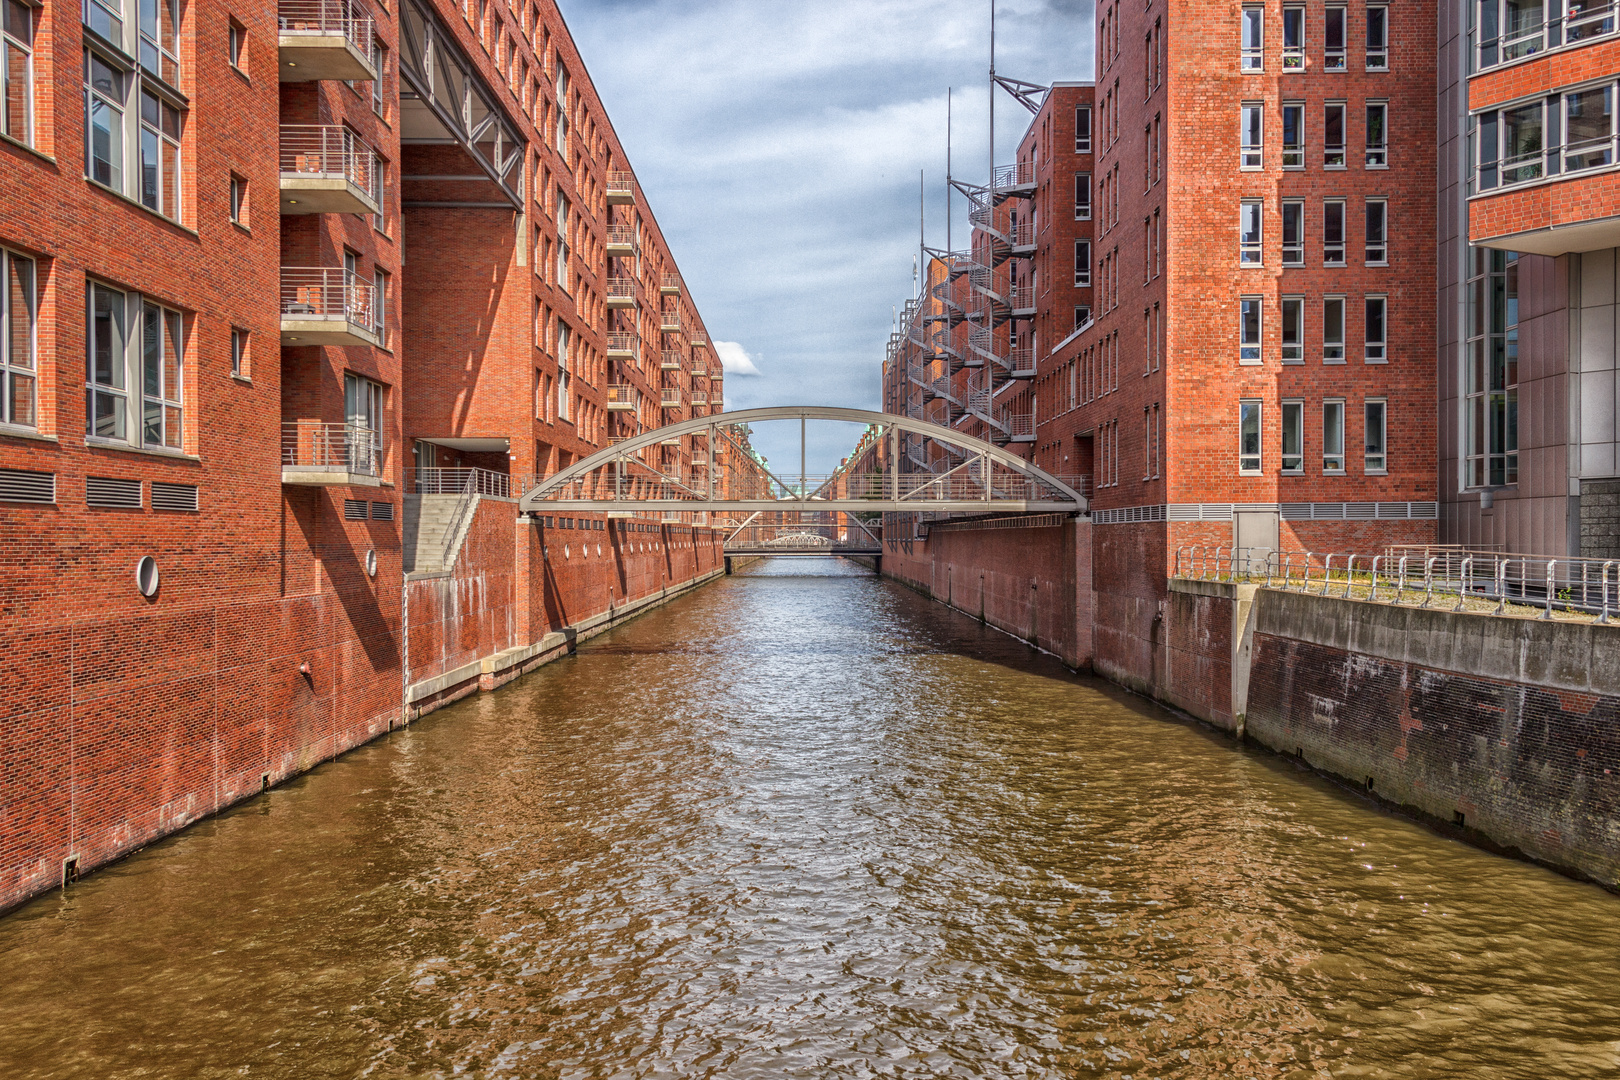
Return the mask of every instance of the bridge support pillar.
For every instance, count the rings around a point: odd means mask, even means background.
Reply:
[[[880,577],[882,576],[882,554],[873,556],[872,561],[875,574]]]
[[[724,572],[727,576],[731,575],[733,571],[732,562],[732,558],[729,556],[724,556]]]

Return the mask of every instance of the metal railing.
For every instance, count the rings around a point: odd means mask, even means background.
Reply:
[[[636,189],[636,181],[633,173],[628,171],[610,171],[607,178],[606,191],[609,196],[622,195],[634,196]]]
[[[681,389],[673,387],[665,387],[660,389],[660,403],[662,408],[679,408],[682,403]]]
[[[661,288],[666,289],[674,289],[678,290],[682,288],[682,280],[679,274],[666,273],[661,276]]]
[[[992,173],[991,188],[999,190],[1035,184],[1035,167],[1033,161],[1019,161],[1011,164],[996,167]]]
[[[360,327],[372,333],[376,332],[376,293],[372,283],[343,268],[282,267],[280,273],[280,292],[281,314],[285,317],[317,321],[343,321]]]
[[[632,225],[614,225],[607,228],[607,242],[609,246],[626,246],[635,247],[637,243],[636,228]]]
[[[280,170],[283,177],[345,179],[368,194],[372,194],[375,181],[375,152],[350,129],[340,125],[280,125]]]
[[[660,366],[662,370],[681,370],[685,360],[685,356],[682,352],[675,350],[663,350],[661,354],[661,362]]]
[[[625,405],[634,406],[637,402],[637,396],[635,387],[627,384],[610,384],[605,389],[606,404],[611,405]]]
[[[679,331],[682,327],[681,313],[677,310],[664,310],[659,313],[660,329],[664,331]]]
[[[694,390],[690,392],[691,403],[696,406],[706,406],[708,403],[707,393],[704,391]]]
[[[301,469],[338,471],[369,476],[379,476],[383,457],[382,433],[368,427],[346,423],[328,423],[312,420],[297,420],[283,423],[281,457],[282,465]]]
[[[430,468],[406,469],[406,488],[416,494],[437,495],[466,493],[469,489],[475,494],[503,498],[512,498],[512,476],[480,468]]]
[[[636,300],[639,290],[639,284],[634,278],[614,278],[607,281],[605,295],[608,300],[622,299]]]
[[[370,17],[361,13],[363,9],[360,5],[349,0],[280,0],[277,7],[280,36],[344,36],[363,57],[372,57],[373,22]]]
[[[1176,549],[1175,575],[1203,580],[1244,581],[1282,589],[1425,608],[1441,606],[1447,596],[1455,598],[1449,610],[1553,619],[1556,611],[1567,618],[1594,616],[1600,624],[1620,615],[1620,560],[1565,558],[1418,546],[1389,548],[1377,555],[1192,545]]]
[[[708,372],[706,359],[700,355],[693,358],[691,366],[691,373],[696,376],[707,376]]]
[[[638,340],[637,335],[630,333],[617,332],[607,334],[607,350],[611,353],[635,353],[638,346]]]

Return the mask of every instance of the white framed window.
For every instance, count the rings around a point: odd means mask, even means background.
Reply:
[[[382,347],[386,348],[390,345],[389,322],[388,315],[391,302],[392,283],[391,274],[374,265],[375,312],[377,336]]]
[[[1306,139],[1305,132],[1305,104],[1301,102],[1284,102],[1281,108],[1282,132],[1282,167],[1286,169],[1303,169],[1305,165]]]
[[[1346,71],[1347,9],[1341,5],[1329,5],[1324,10],[1324,68],[1328,71]]]
[[[1369,295],[1364,298],[1365,357],[1366,363],[1383,363],[1387,361],[1387,297],[1382,295]]]
[[[1546,46],[1547,24],[1544,11],[1544,0],[1479,0],[1475,16],[1475,36],[1477,43],[1477,65],[1481,69],[1543,51]],[[1605,6],[1595,5],[1599,11],[1610,14],[1612,32],[1612,14]]]
[[[231,353],[231,374],[236,377],[249,378],[249,331],[242,328],[233,327],[231,331],[230,345]]]
[[[1255,5],[1245,5],[1241,10],[1241,36],[1240,67],[1243,72],[1259,72],[1264,70],[1264,7]]]
[[[1244,102],[1240,108],[1240,169],[1261,169],[1264,164],[1264,105],[1259,102]]]
[[[1345,470],[1344,437],[1345,423],[1345,403],[1343,399],[1331,398],[1323,401],[1323,472],[1329,474],[1343,474]]]
[[[1370,71],[1387,71],[1389,67],[1389,9],[1386,5],[1374,4],[1366,7],[1365,70]]]
[[[1381,199],[1367,199],[1365,206],[1365,241],[1364,260],[1367,265],[1376,266],[1388,265],[1388,201]]]
[[[1083,239],[1074,241],[1074,287],[1088,287],[1092,284],[1091,261],[1091,242]]]
[[[1074,308],[1074,316],[1073,329],[1079,329],[1091,321],[1091,313],[1089,305],[1076,305]]]
[[[1263,260],[1262,239],[1263,202],[1257,199],[1246,199],[1240,201],[1239,230],[1240,235],[1239,252],[1241,266],[1261,266]]]
[[[1564,128],[1563,169],[1567,172],[1609,165],[1615,163],[1615,85],[1612,83],[1565,93],[1562,97]]]
[[[1325,363],[1345,363],[1344,325],[1345,321],[1345,296],[1324,296],[1323,301],[1323,359]]]
[[[1092,190],[1090,173],[1074,173],[1074,219],[1089,221],[1092,217]]]
[[[231,174],[229,191],[230,201],[230,220],[235,223],[247,226],[247,180],[235,174]]]
[[[1262,424],[1263,403],[1255,399],[1244,399],[1239,402],[1238,461],[1240,475],[1259,475],[1262,470],[1263,455]]]
[[[1364,401],[1365,421],[1365,443],[1364,472],[1368,474],[1383,474],[1387,472],[1388,457],[1387,436],[1387,400],[1380,398],[1371,398]]]
[[[1323,266],[1344,267],[1346,258],[1345,217],[1345,201],[1341,199],[1327,199],[1323,205]]]
[[[1346,167],[1346,104],[1343,100],[1324,103],[1324,143],[1323,164],[1325,168],[1333,169]]]
[[[1263,298],[1259,296],[1242,296],[1240,300],[1239,327],[1240,332],[1239,347],[1239,362],[1243,364],[1260,364],[1262,357],[1262,310]]]
[[[1092,110],[1090,106],[1078,106],[1075,111],[1075,154],[1090,154],[1092,150]]]
[[[1281,358],[1284,363],[1302,363],[1304,358],[1304,316],[1305,298],[1301,296],[1285,296],[1280,298],[1281,325],[1280,329],[1281,347]]]
[[[1280,402],[1281,416],[1281,472],[1285,474],[1302,474],[1304,470],[1304,401],[1299,399],[1285,399]]]
[[[0,249],[1,272],[4,280],[4,292],[0,296],[0,423],[35,429],[38,423],[37,342],[37,320],[38,314],[36,264],[33,259]]]
[[[35,9],[16,0],[4,0],[3,16],[0,20],[0,130],[13,139],[31,146],[34,142],[34,86],[33,53],[35,25]]]
[[[565,421],[571,418],[570,412],[572,339],[571,328],[559,319],[557,329],[556,355],[559,367],[557,386],[556,413],[557,419]]]
[[[149,448],[177,451],[183,449],[185,329],[183,315],[147,298],[92,281],[87,286],[86,434],[89,439],[124,443]]]
[[[1284,200],[1280,202],[1281,222],[1282,265],[1287,266],[1303,266],[1305,245],[1304,236],[1304,202],[1300,200]]]
[[[381,117],[386,117],[386,98],[385,91],[389,62],[389,51],[377,38],[375,33],[372,37],[372,63],[378,77],[371,81],[371,102],[374,113]]]
[[[1366,168],[1386,168],[1388,163],[1388,103],[1384,101],[1368,101],[1365,106],[1365,140],[1364,163]]]
[[[179,84],[178,0],[135,0],[137,19],[127,21],[122,0],[82,0],[81,13],[87,30],[83,58],[85,145],[85,176],[177,222],[182,218],[182,145],[187,103],[175,88]]]
[[[1282,62],[1284,73],[1305,71],[1305,48],[1306,14],[1304,6],[1298,5],[1287,5],[1282,8],[1283,57]]]

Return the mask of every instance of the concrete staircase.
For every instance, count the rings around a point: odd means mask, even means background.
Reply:
[[[406,494],[402,510],[402,553],[403,569],[406,574],[436,574],[450,571],[476,515],[479,496],[471,496],[472,504],[461,522],[450,550],[448,564],[445,559],[446,534],[462,496],[458,494],[432,495]]]

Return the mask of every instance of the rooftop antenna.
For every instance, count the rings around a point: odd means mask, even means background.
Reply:
[[[951,236],[952,224],[951,220],[952,208],[952,201],[951,182],[952,176],[951,153],[952,107],[952,88],[948,87],[947,96],[947,179],[946,191],[947,197],[947,252],[952,251]]]
[[[925,210],[925,170],[919,170],[919,259],[926,259]]]

